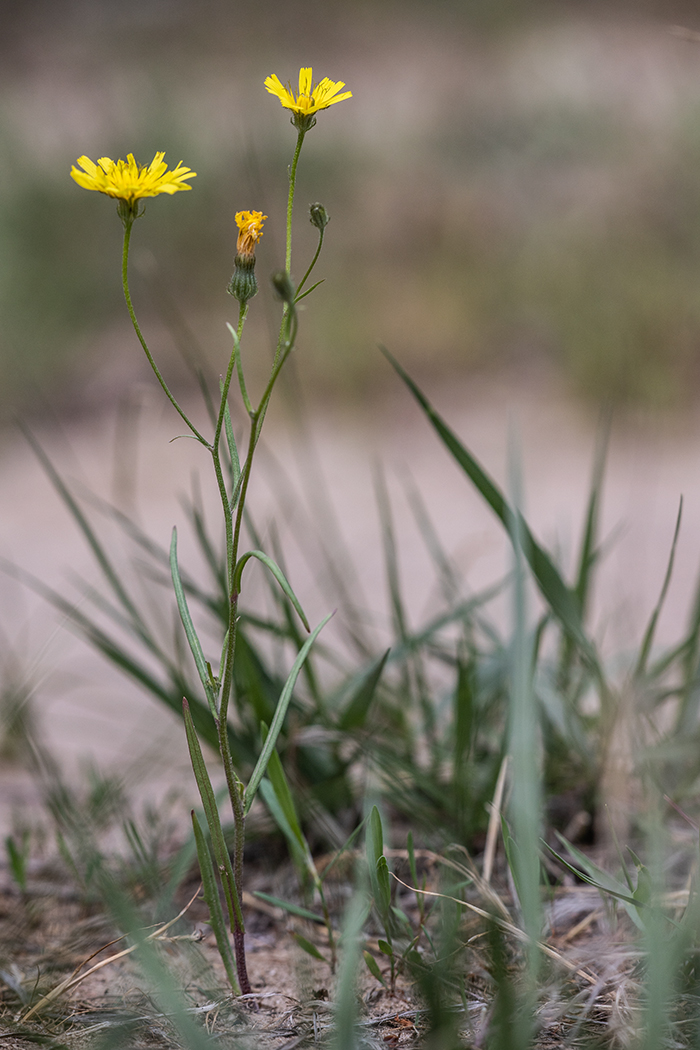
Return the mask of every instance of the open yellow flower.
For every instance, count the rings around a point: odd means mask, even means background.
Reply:
[[[139,166],[132,154],[128,154],[127,160],[114,161],[107,157],[99,158],[97,165],[86,156],[79,157],[77,162],[83,170],[73,167],[70,175],[83,188],[98,191],[124,202],[133,213],[136,209],[138,200],[162,193],[173,194],[178,191],[192,189],[185,180],[195,177],[196,173],[179,162],[176,168],[170,171],[163,160],[164,152],[158,152],[149,166]]]
[[[300,129],[307,130],[315,124],[314,114],[336,103],[352,97],[352,92],[348,91],[338,94],[345,85],[344,82],[334,82],[325,78],[312,87],[312,68],[301,68],[299,76],[299,91],[296,97],[289,82],[285,88],[275,73],[269,76],[264,81],[265,88],[280,99],[282,106],[292,111],[292,121]]]
[[[237,242],[237,254],[242,255],[254,254],[256,246],[263,234],[262,228],[263,222],[269,217],[258,211],[241,211],[235,214],[235,220],[239,230]]]

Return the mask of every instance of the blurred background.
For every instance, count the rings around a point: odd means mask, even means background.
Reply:
[[[295,84],[301,65],[346,84],[354,98],[323,113],[305,143],[298,179],[293,271],[299,280],[317,243],[305,209],[320,200],[332,217],[316,276],[326,278],[302,313],[299,344],[278,403],[295,412],[273,412],[252,499],[267,542],[274,514],[299,541],[289,554],[290,578],[315,623],[340,599],[318,583],[319,557],[302,547],[316,528],[348,543],[337,568],[382,643],[388,602],[371,463],[386,463],[407,598],[415,624],[435,609],[435,574],[406,504],[407,473],[436,518],[438,534],[473,588],[492,582],[509,566],[508,542],[436,442],[376,346],[384,343],[430,392],[440,410],[499,481],[505,485],[509,413],[514,405],[519,419],[529,521],[570,575],[583,517],[599,406],[613,403],[616,421],[604,510],[605,584],[595,596],[609,652],[620,653],[648,616],[661,587],[681,490],[686,495],[685,519],[661,637],[677,636],[696,578],[700,516],[698,397],[700,390],[700,13],[695,3],[550,0],[291,0],[6,0],[0,6],[0,414],[0,554],[74,600],[102,579],[80,534],[12,421],[26,420],[76,492],[95,491],[132,514],[161,545],[178,523],[184,564],[197,556],[179,500],[191,473],[208,470],[189,442],[168,443],[181,427],[157,389],[128,322],[120,282],[122,229],[112,200],[79,188],[68,175],[78,156],[135,157],[147,164],[158,150],[196,170],[192,191],[150,201],[132,236],[131,290],[141,325],[170,384],[189,406],[200,364],[216,376],[231,351],[225,326],[238,312],[226,291],[235,252],[235,212],[251,208],[269,215],[258,251],[259,296],[252,304],[244,348],[246,370],[257,389],[268,368],[279,314],[265,278],[283,264],[287,169],[296,139],[285,110],[262,86],[268,73]],[[69,634],[47,604],[6,574],[0,581],[0,724],[30,716],[67,761],[88,754],[126,766],[149,742],[148,770],[188,768],[179,724]],[[274,427],[296,415],[295,442],[280,440]],[[18,770],[9,769],[4,806],[12,806]],[[325,484],[329,496],[324,518],[317,499]],[[204,483],[205,505],[215,507],[216,495]]]
[[[30,0],[2,5],[0,120],[0,405],[4,413],[93,412],[146,375],[127,327],[119,279],[121,229],[110,200],[77,188],[68,175],[77,156],[127,155],[147,163],[158,149],[198,171],[191,193],[153,200],[135,231],[132,280],[135,305],[175,386],[187,384],[192,331],[214,367],[227,351],[224,323],[235,312],[225,290],[233,263],[236,210],[255,207],[270,215],[258,255],[261,278],[282,263],[286,173],[295,137],[282,107],[261,86],[270,71],[295,82],[301,64],[348,84],[354,100],[324,113],[306,142],[297,195],[296,276],[315,245],[315,232],[302,218],[306,205],[320,198],[332,217],[318,275],[327,278],[303,319],[304,386],[310,398],[361,399],[390,379],[375,346],[383,342],[420,373],[449,377],[511,369],[555,373],[575,397],[674,409],[693,400],[700,382],[700,35],[700,15],[693,3],[495,0],[360,0],[353,2],[218,0]],[[259,339],[269,353],[264,311],[257,308]]]

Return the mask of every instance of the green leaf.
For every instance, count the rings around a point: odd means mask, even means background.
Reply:
[[[453,777],[457,782],[464,779],[465,769],[465,759],[471,748],[474,705],[474,668],[471,662],[466,664],[460,659],[457,670],[457,680],[453,699],[454,719]]]
[[[565,583],[549,556],[537,542],[521,514],[517,516],[518,524],[514,531],[516,520],[515,513],[498,487],[433,408],[423,393],[387,349],[380,346],[382,352],[405,383],[421,407],[443,443],[503,524],[510,538],[515,534],[519,535],[523,552],[530,566],[541,593],[566,631],[570,633],[583,653],[598,668],[597,657],[593,646],[583,629],[577,597]]]
[[[387,988],[386,982],[384,980],[378,965],[373,956],[366,950],[363,953],[364,960],[372,976],[381,983],[383,987]]]
[[[220,821],[216,799],[197,736],[187,700],[183,698],[183,712],[188,748],[195,777],[211,837],[214,854],[227,902],[232,931],[238,925],[240,929],[244,929],[240,901],[229,855]]]
[[[362,727],[364,724],[390,651],[388,648],[385,653],[373,663],[365,673],[361,682],[347,704],[338,721],[338,728],[343,732]]]
[[[386,941],[378,938],[378,946],[381,952],[385,955],[389,957],[393,957],[394,951],[392,945]]]
[[[311,854],[304,835],[300,825],[292,794],[279,756],[276,750],[272,751],[267,769],[267,775],[293,834],[300,846],[311,859]]]
[[[672,575],[676,549],[681,525],[683,505],[683,500],[681,496],[667,567],[659,598],[653,611],[645,633],[634,674],[638,679],[644,675],[648,659],[653,643],[657,622],[664,603]]]
[[[294,865],[297,869],[301,882],[307,881],[309,873],[309,861],[305,840],[298,837],[291,826],[280,802],[270,781],[265,777],[260,781],[259,790],[261,795],[275,822],[287,841]]]
[[[248,815],[261,780],[265,773],[271,755],[282,727],[297,678],[317,636],[332,617],[332,613],[323,619],[311,634],[298,654],[280,696],[270,728],[269,733],[245,791],[244,813]]]
[[[301,606],[284,574],[274,560],[260,550],[253,550],[247,552],[239,558],[234,572],[232,586],[236,593],[240,593],[242,572],[246,563],[252,558],[259,560],[271,573],[277,581],[283,591],[292,603],[307,631],[310,631],[310,626]]]
[[[325,921],[324,917],[309,910],[271,895],[265,893],[261,891],[253,891],[253,896],[272,905],[276,906],[294,915],[320,924],[325,925]]]
[[[312,943],[295,931],[290,931],[291,935],[299,947],[305,952],[314,958],[324,962],[327,961],[320,951]]]
[[[187,601],[180,577],[177,559],[177,530],[173,527],[170,551],[170,563],[172,579],[180,616],[195,663],[212,715],[216,719],[218,713],[216,707],[216,699],[211,681],[211,675],[189,611]]]
[[[379,897],[375,902],[385,924],[385,926],[390,926],[391,902],[391,882],[386,857],[382,855],[377,861],[376,874],[376,881],[378,889]],[[387,935],[391,931],[387,929]]]
[[[17,885],[22,893],[26,891],[27,869],[28,850],[29,842],[29,833],[25,831],[22,837],[21,846],[17,845],[13,836],[9,834],[5,839],[5,844],[8,857],[8,863],[11,874]]]
[[[376,804],[372,809],[370,816],[366,839],[367,839],[367,848],[368,864],[371,872],[376,871],[376,867],[379,859],[383,854],[383,832],[381,818]]]
[[[235,995],[240,994],[236,973],[236,969],[229,939],[226,930],[219,895],[217,882],[208,846],[195,812],[191,810],[191,816],[196,847],[202,879],[203,895],[209,910],[210,924],[214,932],[218,950],[226,971],[227,977]]]

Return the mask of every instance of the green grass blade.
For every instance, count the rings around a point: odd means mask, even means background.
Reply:
[[[360,1043],[355,1027],[358,1017],[358,1006],[356,992],[356,979],[361,958],[362,928],[367,916],[367,909],[363,893],[356,892],[350,903],[344,920],[342,937],[343,953],[337,985],[336,1014],[333,1038],[331,1044],[332,1050],[356,1050]]]
[[[292,930],[290,934],[300,949],[314,958],[323,962],[328,962],[318,949],[318,948],[296,931]]]
[[[245,565],[251,558],[257,559],[268,569],[296,610],[307,631],[310,631],[310,626],[301,606],[284,574],[274,560],[260,550],[253,550],[247,552],[239,558],[234,573],[232,586],[236,593],[240,593],[242,572]]]
[[[170,551],[170,562],[173,585],[181,619],[195,663],[213,718],[217,717],[216,699],[209,669],[189,611],[186,597],[181,580],[177,560],[177,530],[173,527]]]
[[[310,855],[299,821],[291,791],[277,751],[273,749],[267,767],[267,776],[293,835],[302,849]]]
[[[384,475],[379,466],[375,472],[375,491],[380,520],[386,577],[392,610],[394,631],[403,642],[408,634],[406,613],[402,594],[396,541],[390,502]]]
[[[595,450],[592,476],[578,561],[578,566],[574,590],[578,603],[581,620],[585,623],[592,582],[593,570],[599,557],[598,540],[601,497],[610,432],[610,418],[608,413],[601,426]],[[562,643],[559,670],[559,680],[562,691],[567,691],[569,684],[575,650],[575,644],[570,634],[565,632]]]
[[[247,816],[262,778],[265,773],[270,756],[275,747],[277,739],[281,730],[298,676],[316,638],[331,618],[333,612],[323,619],[311,634],[298,654],[281,693],[268,735],[245,792],[245,800],[244,811]]]
[[[594,457],[593,473],[586,514],[584,531],[581,544],[576,582],[574,589],[579,601],[579,606],[582,618],[585,618],[593,567],[597,559],[598,534],[601,497],[610,433],[610,420],[608,415],[602,425]]]
[[[644,636],[634,674],[638,678],[643,677],[646,671],[647,663],[654,639],[658,619],[662,609],[671,580],[682,517],[683,499],[681,496],[673,538],[665,575],[659,598],[653,611]]]
[[[282,909],[295,916],[323,925],[326,922],[323,916],[297,905],[260,891],[253,891],[253,896],[259,899]]]
[[[279,829],[286,839],[293,864],[296,868],[298,877],[303,887],[308,885],[309,866],[307,859],[307,850],[306,843],[295,832],[270,780],[263,776],[259,786],[259,791],[268,809]]]
[[[235,995],[240,994],[236,973],[235,962],[226,930],[219,895],[218,886],[208,846],[195,812],[191,810],[191,816],[198,860],[201,874],[204,899],[209,909],[209,921],[215,936],[217,947],[229,981]]]
[[[530,566],[541,593],[566,631],[570,633],[583,653],[597,667],[598,663],[594,648],[584,631],[576,596],[566,584],[549,556],[534,538],[525,520],[521,519],[522,546],[524,555]],[[382,351],[409,389],[423,410],[445,446],[495,513],[510,535],[512,535],[513,510],[498,487],[433,408],[427,399],[398,362],[383,346]]]
[[[361,682],[351,696],[338,720],[338,728],[344,733],[364,726],[365,722],[390,651],[388,648],[383,655],[371,664],[369,668],[364,672]]]
[[[20,424],[23,433],[44,470],[81,531],[114,593],[127,611],[140,632],[148,635],[137,608],[126,591],[104,548],[67,486],[30,430],[25,425]]]
[[[512,597],[512,635],[508,699],[508,749],[512,791],[508,809],[513,829],[513,841],[509,841],[507,826],[503,820],[504,838],[508,860],[517,888],[524,931],[528,937],[526,952],[526,976],[522,997],[526,1015],[534,1015],[540,959],[538,944],[543,921],[540,891],[540,867],[539,844],[542,831],[542,776],[539,758],[541,747],[540,710],[533,686],[535,659],[532,631],[528,627],[527,580],[524,561],[524,520],[520,510],[522,503],[522,484],[516,436],[512,430],[509,436],[509,471],[512,500],[517,512],[510,519],[514,563]],[[534,1032],[522,1030],[522,1047],[529,1046]]]

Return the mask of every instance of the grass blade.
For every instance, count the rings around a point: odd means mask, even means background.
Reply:
[[[675,528],[666,571],[659,598],[653,611],[643,640],[634,674],[635,678],[640,678],[645,674],[648,658],[652,647],[659,616],[663,606],[671,579],[682,517],[683,499],[681,496]]]
[[[390,651],[388,648],[383,655],[371,664],[368,670],[364,673],[358,688],[354,692],[344,709],[338,720],[338,728],[344,732],[363,727],[365,722]]]
[[[536,541],[524,519],[520,516],[523,553],[530,566],[541,593],[566,631],[570,633],[583,653],[598,668],[598,662],[594,647],[584,633],[577,597],[566,584],[547,553]],[[403,380],[423,410],[445,446],[461,467],[511,535],[514,512],[498,487],[433,408],[425,396],[394,357],[385,348],[381,347],[383,353]]]

